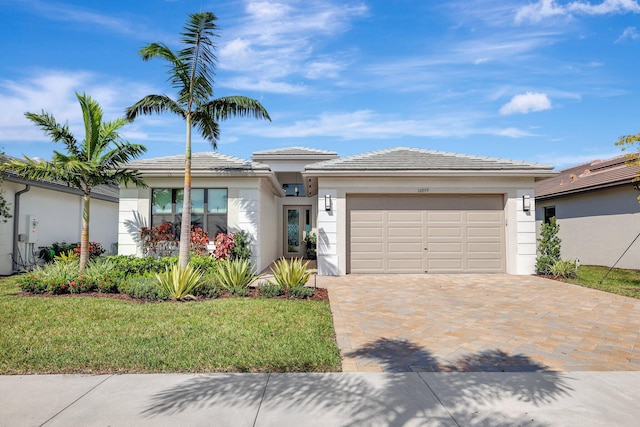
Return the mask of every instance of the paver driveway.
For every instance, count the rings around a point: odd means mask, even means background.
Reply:
[[[640,300],[620,296],[533,276],[491,275],[352,275],[337,277],[318,277],[318,285],[328,287],[338,344],[343,355],[343,371],[591,371],[640,370]]]

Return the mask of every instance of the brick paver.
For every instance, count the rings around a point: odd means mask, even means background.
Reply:
[[[343,359],[343,371],[377,372],[384,371],[597,371],[640,370],[640,300],[620,296],[533,276],[491,275],[352,275],[337,277],[318,277],[318,285],[328,287],[337,340]]]

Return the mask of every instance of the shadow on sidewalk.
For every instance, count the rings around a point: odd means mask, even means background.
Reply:
[[[194,378],[154,395],[143,415],[150,417],[221,405],[228,407],[247,408],[253,402],[256,409],[261,402],[260,415],[277,413],[288,417],[298,413],[312,424],[322,425],[324,420],[332,420],[331,425],[336,425],[336,416],[341,420],[337,425],[369,425],[374,424],[400,426],[420,420],[438,425],[451,423],[451,412],[459,425],[482,424],[496,426],[508,426],[525,423],[529,426],[543,426],[530,419],[515,418],[500,411],[500,401],[507,399],[541,406],[569,394],[571,390],[557,372],[552,372],[523,355],[509,356],[497,350],[469,355],[450,365],[441,366],[428,350],[406,341],[380,340],[359,351],[367,351],[367,357],[377,357],[379,363],[393,363],[393,353],[411,354],[410,359],[416,372],[422,367],[422,374],[395,372],[372,375],[364,373],[336,374],[267,374],[260,375],[222,374]],[[519,372],[487,374],[486,365],[497,360],[520,367]],[[494,407],[479,420],[478,405],[488,405]],[[439,399],[446,394],[448,402]]]

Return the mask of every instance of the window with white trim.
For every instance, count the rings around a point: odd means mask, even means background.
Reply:
[[[214,240],[215,236],[221,232],[227,233],[228,189],[224,188],[192,188],[191,193],[191,222],[194,227],[199,227],[208,232],[210,240]],[[151,215],[151,226],[155,227],[164,223],[172,223],[175,235],[179,238],[183,203],[183,188],[154,188],[152,192]]]

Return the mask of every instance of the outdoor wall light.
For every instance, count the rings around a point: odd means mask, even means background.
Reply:
[[[531,210],[531,199],[529,195],[523,195],[522,198],[523,207],[523,211],[528,212]]]
[[[326,211],[330,211],[331,209],[331,195],[325,195],[325,209]]]

